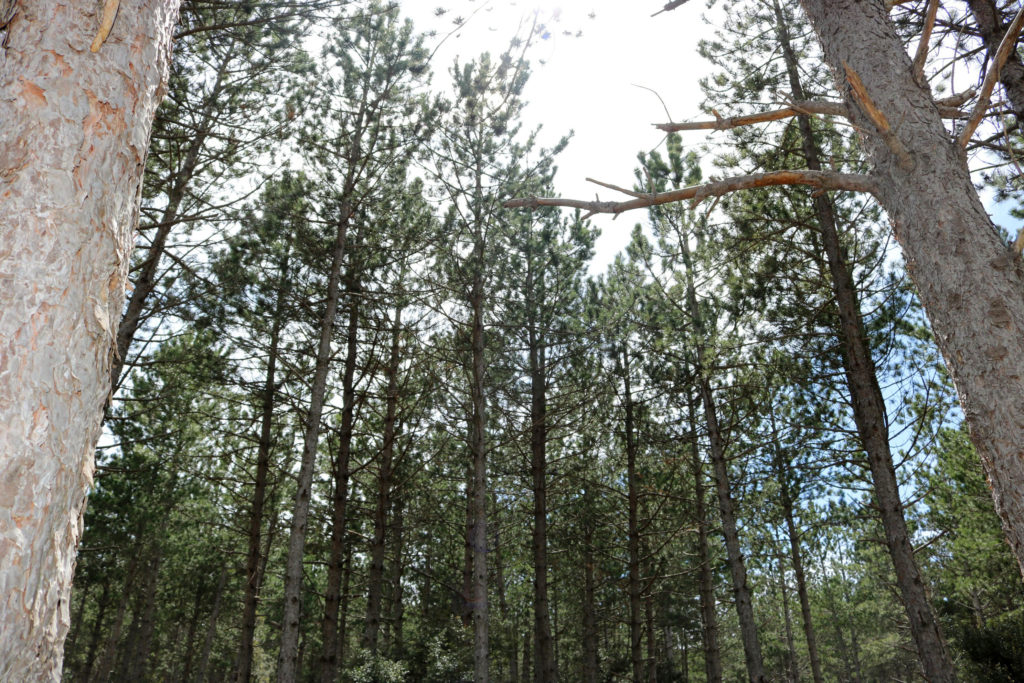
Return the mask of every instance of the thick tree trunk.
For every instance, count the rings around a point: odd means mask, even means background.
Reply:
[[[533,525],[532,542],[534,573],[534,621],[535,655],[534,678],[535,683],[547,683],[557,681],[557,675],[549,611],[548,584],[546,459],[547,433],[546,356],[541,335],[537,331],[535,322],[531,319],[528,333],[531,406],[530,410],[531,424],[530,444],[533,499]],[[534,297],[532,271],[527,274],[527,291],[530,298]]]
[[[5,518],[0,527],[0,679],[42,681],[60,678],[63,643],[69,627],[69,594],[86,493],[93,479],[93,448],[99,436],[103,408],[108,394],[114,336],[123,303],[151,122],[163,93],[178,0],[134,0],[126,3],[105,43],[95,53],[88,50],[100,23],[100,4],[40,0],[18,3],[0,66],[0,195],[4,223],[0,235],[0,427],[0,500],[4,500]]]
[[[822,44],[826,58],[836,74],[853,123],[861,132],[878,181],[876,195],[892,220],[896,236],[957,390],[976,446],[992,487],[995,504],[1015,555],[1024,570],[1024,420],[1024,374],[1021,370],[1024,353],[1024,268],[995,229],[972,184],[963,152],[948,134],[928,90],[914,81],[910,62],[881,1],[802,0]],[[888,145],[855,99],[844,75],[847,67],[858,75],[876,110],[883,112],[892,127]],[[942,657],[933,680],[947,680]],[[892,150],[892,139],[899,139],[906,153]],[[911,616],[913,621],[928,622],[928,613]],[[891,548],[899,539],[887,538]],[[884,507],[894,503],[878,501]]]
[[[331,540],[322,625],[322,650],[320,660],[320,679],[322,683],[332,683],[336,680],[339,663],[339,612],[345,559],[349,550],[347,535],[347,513],[350,461],[355,419],[355,373],[357,361],[360,305],[359,283],[351,277],[347,288],[350,294],[348,324],[346,335],[346,351],[342,380],[342,409],[338,448],[334,463],[334,490],[332,500]]]
[[[313,475],[321,424],[321,417],[331,356],[331,342],[340,295],[340,279],[345,250],[346,233],[351,214],[351,206],[346,202],[342,207],[332,252],[332,261],[329,274],[324,314],[320,325],[318,345],[310,394],[310,404],[305,421],[303,444],[285,568],[284,597],[277,679],[279,683],[294,683],[298,676],[301,591],[304,553]]]
[[[260,579],[259,571],[261,558],[261,535],[272,444],[273,423],[277,392],[277,379],[276,375],[283,315],[290,283],[290,243],[280,263],[280,274],[267,354],[267,364],[261,404],[261,420],[252,503],[249,516],[248,541],[239,652],[236,663],[236,683],[247,683],[251,675],[253,649]]]
[[[636,465],[637,447],[635,435],[635,414],[630,377],[630,362],[628,350],[623,349],[621,367],[623,374],[624,387],[623,400],[625,413],[624,423],[627,463],[627,532],[628,560],[627,579],[628,583],[630,652],[632,667],[632,680],[636,683],[643,681],[643,663],[641,613],[640,549],[638,514],[639,500],[636,477]]]
[[[391,506],[391,494],[398,394],[398,376],[400,357],[401,315],[403,310],[399,304],[395,311],[389,357],[386,372],[386,404],[383,431],[383,441],[378,464],[378,489],[373,521],[374,530],[370,548],[370,562],[367,580],[367,605],[361,647],[375,654],[378,647],[378,638],[380,631],[384,581],[384,560],[386,545],[387,516]]]
[[[953,680],[955,674],[939,625],[928,600],[923,579],[915,561],[905,521],[889,444],[888,419],[864,326],[851,270],[844,257],[831,200],[822,193],[813,200],[840,322],[840,343],[841,355],[859,437],[867,454],[888,548],[894,564],[900,594],[909,618],[911,630],[926,676],[933,681]],[[798,64],[789,39],[788,29],[779,6],[774,3],[779,33],[793,96],[800,99],[804,94],[799,78]],[[807,165],[810,170],[822,170],[820,157],[808,116],[799,116],[798,121]]]

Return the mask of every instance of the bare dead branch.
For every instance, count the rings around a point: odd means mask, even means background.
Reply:
[[[913,63],[913,76],[919,84],[924,84],[924,67],[929,47],[930,37],[934,26],[939,4],[939,0],[929,0],[926,16]]]
[[[1022,6],[1008,27],[1004,36],[998,48],[980,89],[978,101],[965,127],[958,138],[958,143],[964,149],[987,111],[991,94],[998,79],[1001,69],[1009,55],[1016,46],[1017,39],[1024,24],[1024,6]]]
[[[822,101],[798,101],[792,103],[787,107],[752,114],[730,117],[718,117],[713,120],[686,122],[673,122],[653,124],[655,128],[667,132],[674,132],[698,130],[726,130],[754,124],[774,121],[801,115],[835,116],[846,117],[848,112],[842,102]],[[974,96],[975,90],[969,91],[935,101],[943,118],[963,118],[967,116],[958,108]]]
[[[512,199],[503,205],[510,208],[566,207],[586,211],[589,215],[604,213],[617,215],[625,211],[687,200],[698,202],[709,197],[719,197],[736,191],[786,185],[804,185],[814,187],[823,191],[838,190],[873,193],[877,191],[876,181],[871,176],[859,174],[847,174],[824,171],[794,170],[772,172],[739,176],[665,192],[645,194],[628,191],[610,184],[592,181],[607,188],[626,193],[634,198],[626,201],[590,201],[559,198],[527,197]]]
[[[725,118],[718,116],[712,121],[682,122],[654,124],[657,129],[669,132],[696,130],[726,130],[743,126],[789,118],[802,114],[817,115],[844,116],[846,112],[843,104],[838,102],[812,101],[801,101],[784,108],[752,114]]]
[[[905,171],[914,168],[914,160],[907,149],[895,134],[885,115],[874,102],[868,93],[864,84],[857,73],[844,61],[843,65],[853,98],[858,104],[860,108],[872,122],[885,143],[896,156],[900,165]]]

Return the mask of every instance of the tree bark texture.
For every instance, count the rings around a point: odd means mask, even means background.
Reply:
[[[178,0],[126,0],[106,42],[94,53],[88,50],[99,24],[100,8],[96,3],[19,2],[0,69],[0,293],[0,493],[5,506],[0,520],[0,680],[59,680],[64,639],[69,627],[69,594],[86,493],[92,481],[95,448],[107,395],[114,337],[123,302],[152,118],[162,97],[169,62],[171,33],[177,17]]]
[[[913,79],[911,63],[889,19],[883,0],[859,1],[803,0],[803,5],[813,25],[845,99],[852,122],[861,133],[878,181],[877,198],[890,216],[896,236],[960,398],[974,442],[992,486],[995,505],[1019,564],[1024,568],[1024,367],[1024,268],[995,229],[972,184],[964,153],[946,131],[930,92]],[[847,68],[858,75],[875,108],[884,113],[906,153],[896,153],[878,131],[847,83]]]
[[[829,270],[829,278],[839,319],[839,345],[858,435],[867,455],[888,549],[893,561],[900,594],[909,618],[911,632],[927,678],[936,681],[953,680],[955,674],[940,627],[929,602],[923,578],[915,560],[905,520],[889,443],[888,418],[861,312],[851,269],[844,256],[833,206],[828,196],[820,194],[812,199]],[[798,64],[789,39],[788,30],[779,5],[775,3],[779,35],[793,96],[798,98],[804,95],[799,78]],[[801,115],[798,120],[807,167],[812,170],[821,170],[820,154],[814,139],[809,117]]]

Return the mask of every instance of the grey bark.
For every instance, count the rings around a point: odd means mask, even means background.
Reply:
[[[215,591],[212,608],[208,623],[196,678],[199,683],[205,683],[209,678],[209,666],[216,632],[217,624],[222,607],[225,588],[228,575],[228,565],[226,564],[222,567]]]
[[[22,3],[7,31],[7,45],[0,63],[0,221],[0,413],[0,496],[5,508],[0,535],[0,680],[58,681],[69,622],[69,594],[85,499],[94,471],[93,449],[99,436],[103,408],[108,394],[114,336],[123,302],[151,124],[163,92],[169,61],[172,29],[177,19],[178,0],[139,0],[120,15],[112,33],[94,54],[89,48],[100,22],[100,4],[36,0]]]
[[[819,229],[826,255],[832,288],[840,321],[840,348],[846,379],[850,392],[858,435],[867,455],[874,485],[875,500],[882,520],[887,546],[895,568],[897,583],[909,620],[912,634],[926,677],[933,681],[953,681],[955,674],[939,624],[928,601],[923,578],[915,560],[907,529],[890,449],[887,413],[864,328],[851,271],[843,255],[831,200],[823,194],[813,198]],[[808,117],[801,115],[798,119],[809,170],[821,170],[821,164]],[[776,4],[780,30],[794,97],[802,95],[795,60],[786,35],[786,25]],[[911,76],[910,81],[920,93],[920,88]]]
[[[870,2],[802,0],[840,86],[852,121],[862,135],[877,181],[876,197],[889,214],[906,262],[959,395],[974,442],[992,487],[995,506],[1019,564],[1024,567],[1024,397],[1024,378],[1020,360],[1024,355],[1024,268],[992,224],[973,186],[964,154],[945,129],[930,93],[914,80],[910,62],[880,0]],[[906,150],[904,158],[890,147],[852,96],[844,77],[844,63],[857,73],[877,109],[885,113],[895,136]],[[911,620],[927,623],[928,614],[914,614]],[[935,680],[945,680],[945,673],[937,672]]]
[[[484,246],[482,239],[478,237],[474,250],[475,270],[470,294],[471,320],[471,386],[472,424],[470,438],[470,448],[472,456],[472,480],[470,509],[472,522],[469,538],[472,555],[471,601],[470,608],[474,634],[473,658],[475,683],[486,683],[489,677],[488,670],[489,649],[488,634],[486,504],[487,492],[486,402],[485,391],[485,354],[483,271]],[[479,185],[481,174],[476,174]]]
[[[584,572],[583,611],[583,683],[597,683],[599,671],[598,660],[598,634],[595,604],[596,585],[594,567],[595,562],[593,540],[594,523],[588,509],[586,518],[583,523],[583,568]],[[585,491],[582,499],[587,500],[589,491]]]

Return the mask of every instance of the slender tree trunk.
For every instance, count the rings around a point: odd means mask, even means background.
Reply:
[[[267,364],[261,404],[261,421],[253,495],[249,518],[248,536],[242,618],[239,649],[236,666],[236,683],[248,683],[251,675],[253,648],[258,601],[261,536],[272,443],[274,413],[277,395],[277,379],[276,374],[282,324],[288,291],[290,287],[290,242],[280,264],[280,275],[267,354]]]
[[[0,380],[0,494],[9,522],[0,524],[0,583],[5,589],[0,605],[0,680],[55,681],[60,679],[64,644],[70,621],[69,595],[86,494],[93,478],[94,453],[107,397],[115,332],[122,308],[139,201],[139,191],[153,115],[163,95],[178,0],[142,0],[120,14],[114,30],[95,54],[88,49],[100,24],[101,4],[37,0],[17,3],[13,21],[8,28],[0,76],[0,199],[4,224],[0,234],[0,339],[4,340]]]
[[[583,523],[583,558],[584,585],[582,609],[583,613],[583,683],[597,683],[599,674],[598,655],[598,634],[595,601],[596,585],[594,571],[594,559],[593,537],[594,525],[588,509],[587,516]],[[587,501],[590,491],[585,491],[583,499]]]
[[[379,460],[378,489],[373,521],[374,530],[370,548],[370,561],[367,582],[367,601],[365,623],[361,646],[373,654],[377,652],[381,622],[382,598],[384,582],[384,560],[386,545],[387,516],[391,506],[390,500],[393,475],[393,464],[398,396],[398,376],[400,357],[400,341],[402,308],[400,304],[395,310],[389,358],[386,371],[386,403],[382,447]]]
[[[110,582],[104,582],[103,589],[100,600],[98,604],[97,615],[92,627],[90,634],[90,638],[86,654],[86,657],[77,679],[85,683],[89,682],[95,661],[96,653],[98,648],[102,633],[103,620],[110,600]]]
[[[959,394],[974,443],[985,466],[997,510],[1019,564],[1024,567],[1024,435],[1024,374],[1020,370],[1024,347],[1024,267],[991,222],[972,183],[963,150],[949,136],[928,89],[914,81],[911,64],[881,0],[869,2],[801,0],[847,101],[847,110],[873,163],[877,197],[892,219],[895,235]],[[934,681],[950,680],[953,672],[938,629],[926,604],[908,603],[908,610],[927,675]],[[892,127],[884,138],[854,97],[844,75],[856,73],[875,110],[883,112]],[[897,517],[898,500],[878,500],[884,516]],[[885,529],[890,550],[902,546],[897,529]],[[872,462],[872,470],[887,478],[889,464]]]
[[[654,600],[653,591],[651,587],[649,587],[644,597],[645,624],[647,652],[646,653],[646,681],[649,683],[656,683],[657,679],[657,663]]]
[[[71,626],[64,650],[65,664],[65,671],[73,671],[78,668],[68,662],[73,658],[77,660],[77,645],[84,626],[83,621],[86,606],[92,587],[96,584],[92,580],[73,587],[72,600],[77,600],[78,607],[71,621]]]
[[[97,666],[90,679],[91,683],[99,683],[107,681],[110,677],[116,663],[118,648],[121,639],[121,635],[132,594],[138,569],[139,557],[138,547],[134,547],[134,552],[127,568],[122,594],[114,620],[104,644],[103,652]]]
[[[189,623],[186,639],[185,650],[180,675],[174,676],[177,680],[187,683],[192,680],[192,667],[194,659],[194,649],[196,633],[203,603],[204,593],[204,587],[200,581],[196,587],[192,613]]]
[[[787,676],[789,681],[796,683],[799,679],[797,664],[797,656],[792,626],[792,620],[789,602],[788,586],[785,578],[786,572],[781,553],[777,551],[776,555],[778,574],[778,587],[781,598],[783,612],[787,653]]]
[[[711,565],[708,537],[709,520],[705,497],[704,466],[700,453],[696,421],[697,407],[691,388],[687,388],[688,415],[691,441],[691,467],[694,480],[694,511],[697,527],[697,550],[699,578],[699,598],[700,602],[705,672],[708,683],[721,683],[723,676],[714,588],[714,577]]]
[[[485,346],[483,316],[483,267],[484,247],[482,239],[478,239],[474,249],[474,260],[476,268],[471,289],[470,303],[472,312],[471,347],[472,353],[471,383],[472,425],[470,437],[470,448],[473,460],[472,467],[471,510],[472,525],[470,540],[473,562],[471,611],[474,634],[474,683],[486,683],[488,679],[489,644],[488,639],[486,502],[487,498],[485,362]]]
[[[624,424],[627,461],[627,494],[628,516],[627,526],[628,566],[629,628],[633,683],[640,683],[643,679],[643,667],[641,607],[640,554],[639,525],[638,520],[639,496],[636,479],[636,465],[637,447],[635,435],[635,418],[630,375],[630,361],[627,349],[623,349],[621,363],[624,385],[623,397],[625,413],[625,420]]]
[[[140,266],[133,289],[119,323],[116,336],[116,347],[111,370],[111,383],[112,391],[117,389],[130,346],[141,323],[144,308],[157,283],[157,275],[162,257],[166,249],[166,241],[172,230],[180,224],[179,211],[187,189],[194,178],[199,159],[212,126],[215,106],[223,90],[224,81],[229,74],[228,67],[234,56],[232,50],[227,50],[219,65],[214,83],[202,111],[200,119],[194,127],[194,135],[190,141],[184,159],[175,174],[160,221],[157,225],[145,259]]]
[[[403,578],[405,566],[404,558],[405,550],[404,513],[405,503],[404,496],[398,496],[393,503],[393,514],[391,528],[393,559],[390,581],[391,587],[391,603],[388,620],[389,628],[389,634],[387,642],[387,649],[392,660],[405,660],[404,621],[404,615],[405,611]]]
[[[766,683],[766,679],[746,569],[740,543],[723,438],[718,421],[711,383],[708,378],[705,357],[706,331],[696,297],[690,252],[687,240],[683,239],[680,244],[687,269],[687,306],[696,331],[695,352],[696,356],[695,379],[704,412],[723,533],[732,580],[735,604],[739,621],[747,671],[751,683]]]
[[[162,559],[162,551],[157,548],[148,568],[139,613],[133,621],[129,642],[129,646],[124,649],[129,653],[124,662],[124,670],[128,672],[125,680],[140,681],[145,676],[155,622],[159,572]]]
[[[346,235],[352,207],[346,200],[342,207],[332,252],[332,260],[329,274],[324,314],[320,325],[318,345],[310,396],[310,406],[305,420],[303,445],[286,562],[284,588],[284,611],[282,616],[281,639],[277,677],[278,683],[295,683],[298,677],[301,591],[304,553],[313,474],[319,440],[321,417],[331,356],[331,340],[340,297],[340,280],[345,251]]]
[[[217,624],[222,606],[224,592],[228,575],[228,564],[222,565],[222,567],[216,588],[211,612],[207,626],[202,653],[196,678],[199,683],[205,683],[209,678],[209,664],[215,637]]]
[[[357,361],[361,286],[350,273],[350,280],[347,288],[350,294],[346,350],[342,380],[342,409],[338,448],[334,464],[334,491],[332,501],[331,539],[322,628],[322,650],[320,660],[320,679],[322,683],[334,683],[338,672],[339,632],[338,624],[343,565],[349,549],[347,534],[347,508],[350,468],[351,447],[353,436],[355,408],[355,373]]]
[[[867,454],[874,484],[876,503],[880,511],[888,548],[894,564],[899,589],[926,677],[932,681],[953,681],[955,674],[939,625],[927,597],[924,580],[916,563],[905,520],[889,444],[888,418],[861,315],[852,273],[844,258],[831,199],[820,193],[813,201],[829,269],[831,283],[840,321],[840,349],[859,437]],[[793,96],[799,98],[803,96],[796,59],[788,35],[788,26],[776,1],[775,10],[781,42]],[[810,170],[821,170],[820,156],[814,140],[809,118],[801,115],[798,119],[807,165]]]
[[[528,335],[528,345],[531,405],[530,409],[531,425],[530,441],[533,500],[533,525],[532,542],[534,573],[534,620],[535,656],[534,683],[547,683],[557,681],[557,675],[549,610],[548,584],[546,456],[547,436],[546,355],[542,337],[533,318],[534,311],[531,305]],[[529,301],[535,298],[534,284],[541,288],[543,283],[534,283],[531,268],[527,274],[526,286]]]
[[[780,499],[785,519],[790,549],[790,556],[798,591],[804,632],[808,648],[812,674],[815,683],[823,683],[823,678],[817,648],[817,641],[812,619],[799,535],[794,516],[794,503],[790,489],[788,469],[790,464],[783,456],[778,440],[774,414],[770,415],[772,432],[773,466],[780,489]]]

